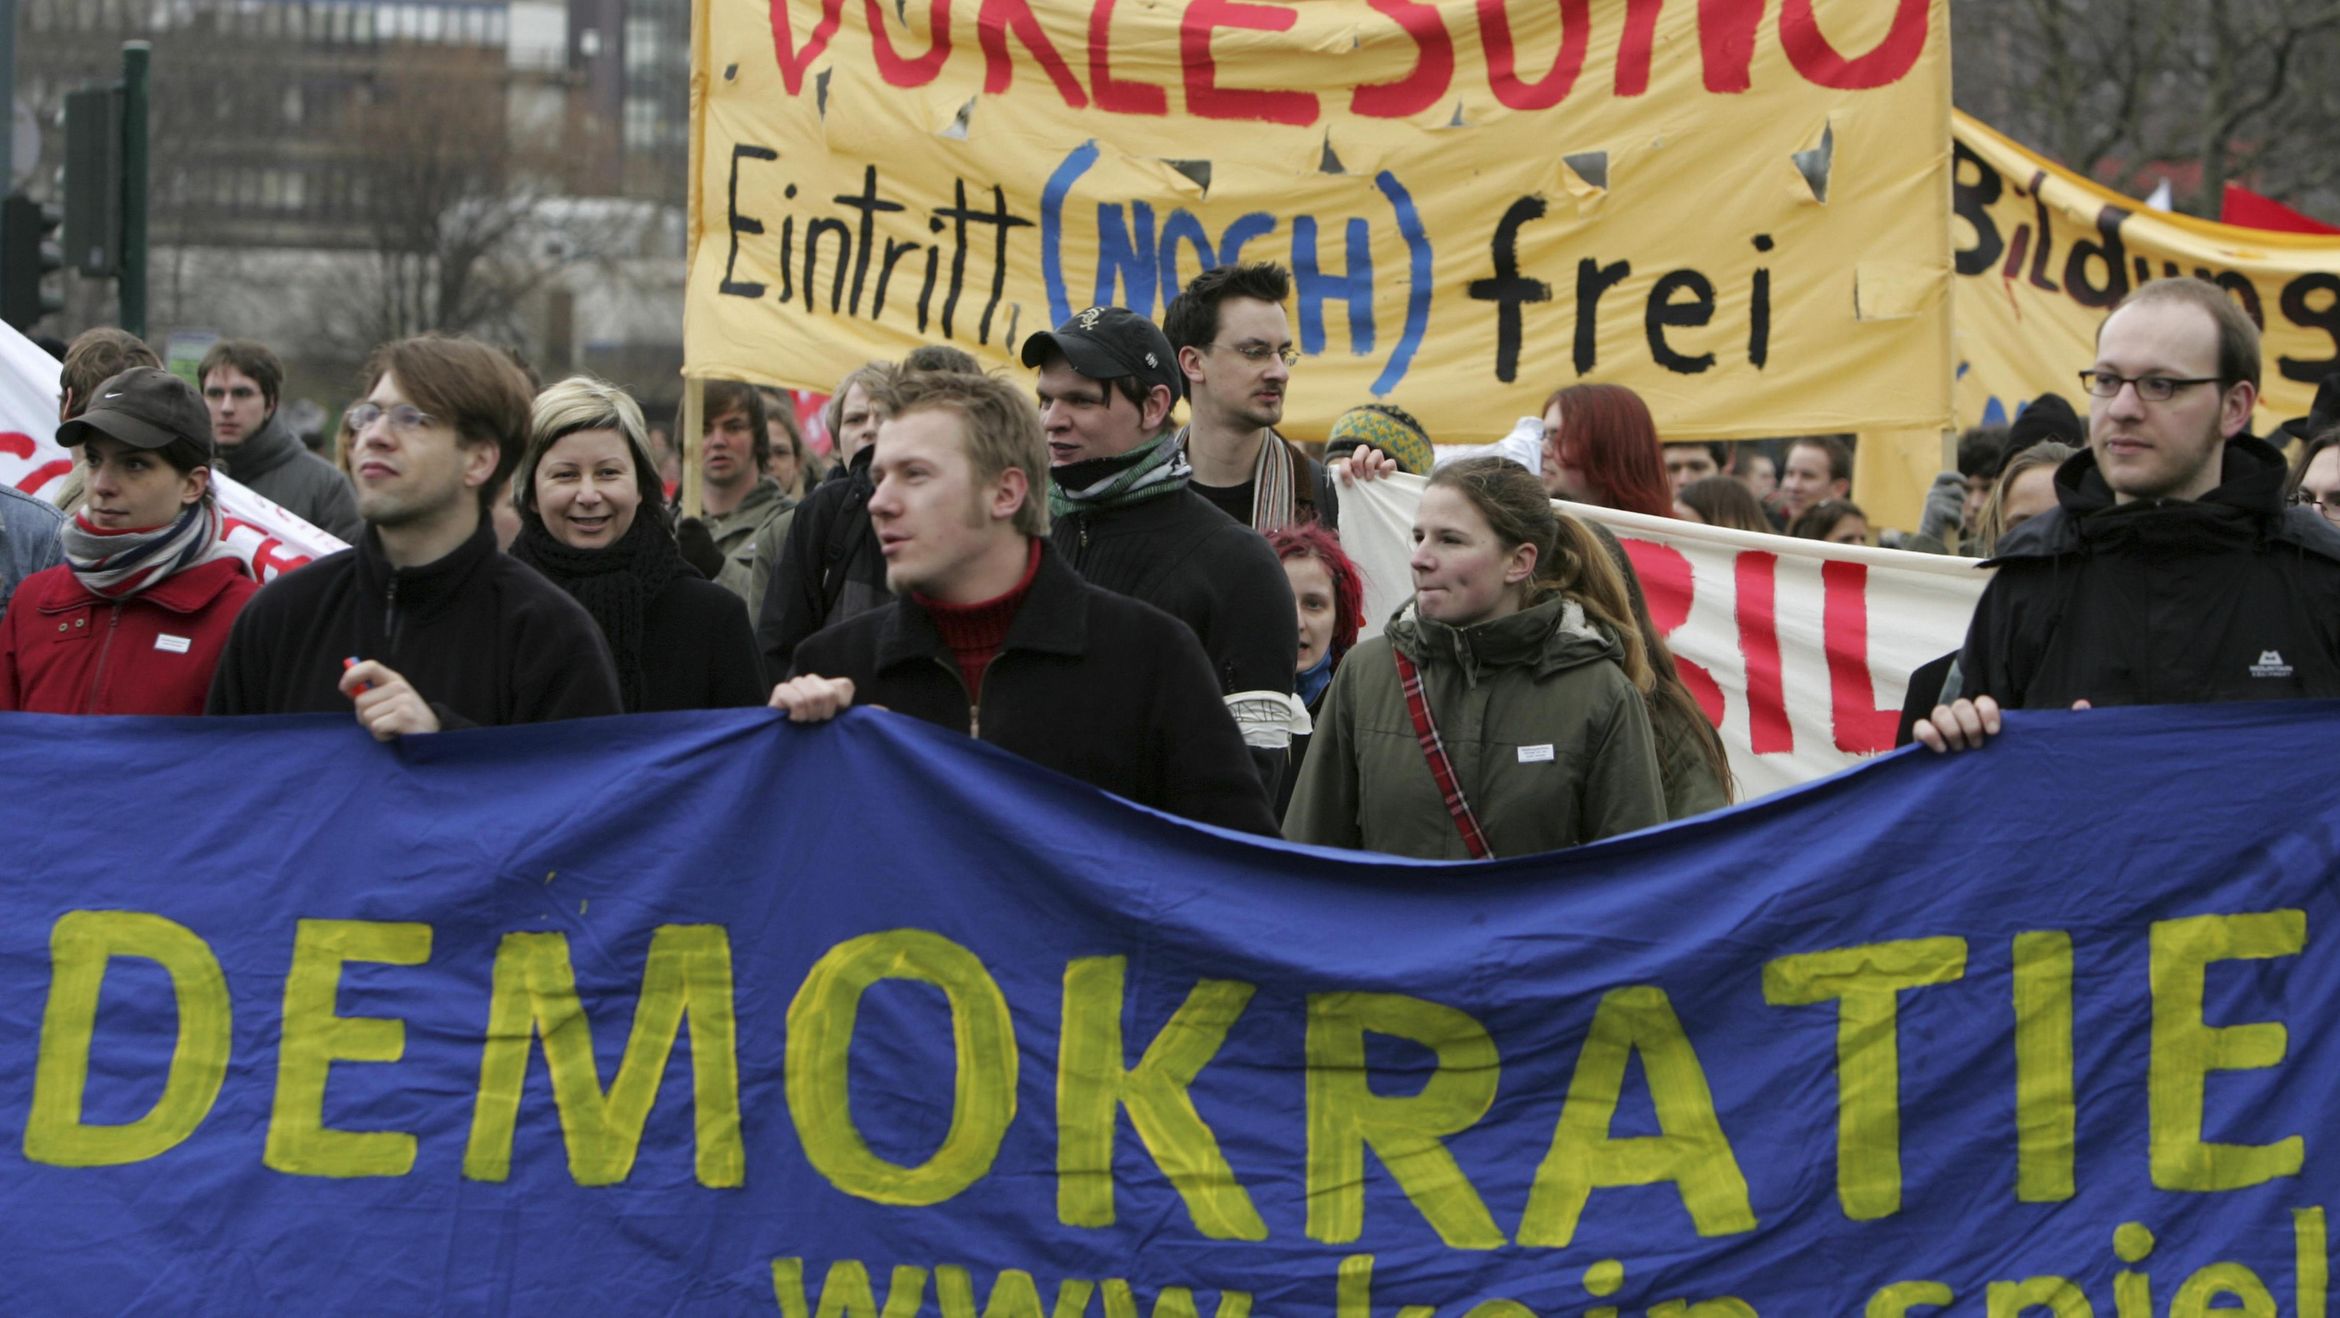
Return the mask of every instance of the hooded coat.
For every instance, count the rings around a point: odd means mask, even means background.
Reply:
[[[219,469],[239,483],[350,545],[360,540],[364,529],[350,480],[330,462],[309,451],[282,421],[280,413],[272,413],[260,429],[232,449],[221,448],[218,459]]]
[[[1661,823],[1669,817],[1645,701],[1623,672],[1620,647],[1572,602],[1557,596],[1510,615],[1458,629],[1416,616],[1410,600],[1379,636],[1361,642],[1344,658],[1324,703],[1283,831],[1295,841],[1434,859],[1468,859],[1468,852],[1428,765],[1411,719],[1391,650],[1400,649],[1418,666],[1429,710],[1461,787],[1496,857],[1546,852]]]
[[[2261,440],[2243,435],[2225,446],[2220,484],[2198,500],[2139,500],[2119,505],[2089,451],[2071,457],[2055,473],[2058,508],[2031,520],[2002,540],[1992,561],[1998,572],[1978,602],[1959,663],[1962,695],[1989,694],[2007,708],[2064,708],[2083,698],[2098,706],[2340,697],[2340,532],[2310,509],[2284,506],[2285,469],[2278,452]]]
[[[796,506],[796,501],[786,495],[774,478],[761,476],[741,503],[729,513],[701,517],[724,564],[713,581],[748,603],[752,622],[753,610],[760,605],[760,596],[752,593],[755,541],[764,529]]]

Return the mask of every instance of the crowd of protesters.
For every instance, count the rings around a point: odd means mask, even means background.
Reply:
[[[310,453],[282,420],[283,368],[263,344],[220,342],[186,383],[128,333],[92,329],[65,351],[56,438],[77,460],[56,506],[0,489],[0,710],[173,715],[340,712],[382,740],[459,728],[647,711],[765,705],[800,723],[871,704],[952,728],[1134,801],[1210,824],[1337,847],[1455,860],[1560,849],[1719,808],[1732,797],[1721,741],[1683,684],[1617,539],[1566,502],[1815,540],[1977,556],[1996,566],[1962,648],[1911,673],[1902,736],[1941,751],[1979,746],[2007,708],[2337,696],[2340,681],[2340,386],[2268,439],[2248,434],[2261,380],[2257,329],[2217,286],[2180,278],[2143,285],[2106,318],[2093,363],[2073,363],[2088,411],[2046,394],[2006,425],[1967,432],[1912,529],[1880,535],[1851,497],[1853,450],[1835,435],[1728,444],[1667,439],[1630,388],[1580,382],[1543,400],[1540,453],[1448,457],[1417,417],[1390,401],[1349,408],[1317,448],[1278,430],[1302,360],[1292,341],[1287,272],[1257,263],[1204,272],[1154,321],[1121,307],[1091,307],[1019,344],[1020,371],[993,371],[941,344],[856,368],[834,385],[811,441],[793,394],[734,380],[704,384],[696,507],[676,503],[676,445],[621,388],[583,376],[540,385],[510,354],[462,338],[424,337],[383,344],[367,363],[327,454]],[[1411,594],[1390,618],[1363,617],[1366,582],[1339,538],[1342,490],[1401,472],[1428,477],[1412,530]],[[351,545],[260,587],[222,540],[216,474],[230,476]]]

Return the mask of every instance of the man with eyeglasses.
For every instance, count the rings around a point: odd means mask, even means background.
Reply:
[[[350,711],[377,740],[467,726],[523,723],[621,713],[617,679],[601,630],[576,601],[533,569],[499,553],[485,507],[513,470],[528,436],[532,402],[527,380],[508,356],[473,340],[429,337],[397,341],[377,348],[365,371],[370,391],[346,413],[362,531],[355,546],[280,577],[259,591],[238,617],[215,673],[205,709],[212,715]]]
[[[1032,334],[1021,346],[1021,360],[1038,371],[1036,394],[1050,462],[1051,542],[1067,563],[1091,584],[1150,603],[1184,622],[1198,637],[1268,788],[1279,786],[1292,732],[1293,690],[1298,647],[1297,616],[1287,575],[1265,539],[1194,491],[1188,456],[1176,443],[1171,418],[1183,381],[1171,347],[1158,326],[1126,308],[1100,306],[1080,311],[1055,329]]]
[[[2258,330],[2225,290],[2205,280],[2156,280],[2131,292],[2099,328],[2096,362],[2079,376],[2091,399],[2088,449],[2057,468],[2057,508],[2025,523],[1998,543],[1995,578],[1979,600],[1959,662],[1957,698],[1917,724],[1914,737],[1935,750],[1965,749],[1998,732],[2001,707],[2046,708],[2340,696],[2340,532],[2310,509],[2284,506],[2285,468],[2276,449],[2245,432],[2257,400],[2261,366]]]
[[[1313,520],[1337,529],[1338,497],[1328,470],[1278,433],[1291,373],[1300,361],[1283,304],[1290,296],[1290,277],[1274,262],[1219,266],[1197,275],[1167,307],[1161,327],[1173,348],[1191,406],[1190,423],[1174,438],[1194,468],[1193,489],[1232,517],[1262,533]],[[1367,448],[1351,459],[1363,474],[1380,474],[1395,462]]]

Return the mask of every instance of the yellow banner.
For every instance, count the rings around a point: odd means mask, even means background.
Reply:
[[[2262,327],[2263,386],[2254,434],[2308,412],[2319,379],[2340,365],[2340,238],[2249,229],[2153,210],[2028,151],[1968,116],[1955,116],[1955,192],[1957,409],[1961,425],[2005,422],[2028,400],[2046,391],[2060,394],[2088,413],[2076,374],[2093,363],[2096,330],[2110,309],[2138,283],[2175,274],[2212,279],[2229,289]]]
[[[1291,385],[1287,433],[1317,437],[1347,407],[1378,398],[1412,409],[1442,442],[1492,438],[1560,386],[1595,378],[1636,387],[1670,437],[1715,438],[1946,424],[1949,414],[1948,32],[1946,0],[1310,0],[1309,4],[1221,0],[698,0],[695,33],[692,257],[686,315],[686,373],[824,389],[856,364],[942,341],[1008,366],[1022,337],[1099,302],[1158,316],[1184,281],[1216,263],[1272,259],[1294,270],[1293,328],[1306,360]]]

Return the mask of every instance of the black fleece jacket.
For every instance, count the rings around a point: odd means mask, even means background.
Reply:
[[[620,713],[619,691],[606,643],[584,608],[535,570],[500,553],[485,517],[471,539],[441,559],[415,568],[394,568],[383,555],[378,534],[369,527],[353,547],[282,576],[258,591],[238,616],[211,683],[206,714],[349,712],[352,702],[337,689],[348,657],[378,660],[402,676],[430,703],[444,727],[515,724]]]
[[[1200,648],[1185,628],[1159,610],[1085,583],[1053,551],[1044,550],[1028,593],[973,696],[929,612],[909,597],[843,621],[807,639],[795,652],[797,672],[853,679],[856,703],[880,706],[969,734],[1122,797],[1197,821],[1270,836],[1279,830],[1267,796]]]
[[[1990,694],[2004,706],[2061,709],[2083,698],[2097,705],[2196,703],[2267,699],[2340,697],[2340,532],[2309,509],[2283,506],[2284,465],[2276,449],[2245,435],[2225,446],[2221,484],[2198,500],[2141,500],[2119,505],[2088,451],[2065,461],[2054,477],[2060,507],[2026,523],[2002,541],[1992,562],[1998,571],[1978,603],[1960,659],[1962,695]]]

